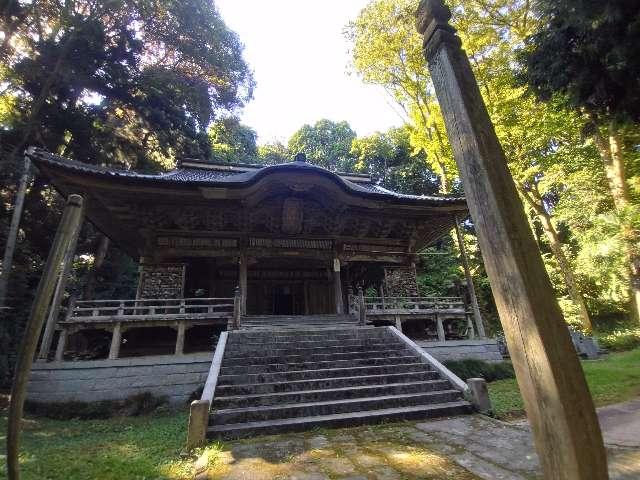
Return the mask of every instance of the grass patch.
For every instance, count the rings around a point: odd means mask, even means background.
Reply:
[[[128,417],[117,417],[105,420],[57,420],[27,417],[23,431],[21,452],[22,477],[26,480],[35,479],[65,480],[182,479],[193,479],[194,456],[181,457],[180,453],[184,445],[187,420],[187,412],[169,412],[150,416]],[[0,478],[6,478],[5,453],[6,410],[1,412],[0,461]],[[196,451],[193,455],[201,455],[203,451]],[[209,454],[210,459],[216,456]]]
[[[453,360],[444,362],[445,366],[464,381],[470,378],[484,378],[487,382],[491,382],[503,379],[514,378],[515,374],[511,362],[488,362],[476,359],[465,359],[463,360]]]
[[[591,393],[597,406],[624,401],[640,396],[640,348],[632,351],[611,354],[601,359],[595,360],[585,360],[581,362]],[[495,414],[499,418],[509,418],[524,415],[524,409],[522,399],[515,379],[507,379],[493,382],[488,385],[489,391]]]

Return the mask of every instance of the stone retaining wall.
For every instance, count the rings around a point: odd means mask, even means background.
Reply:
[[[454,340],[443,342],[421,341],[414,342],[437,359],[442,362],[450,360],[475,359],[487,361],[501,361],[502,359],[498,346],[497,341],[490,339],[483,339],[479,340]]]
[[[197,353],[177,356],[173,355],[118,359],[69,362],[34,363],[28,387],[28,399],[33,401],[50,402],[115,400],[148,391],[157,396],[167,396],[171,403],[186,402],[194,391],[204,385],[212,361],[212,353]]]

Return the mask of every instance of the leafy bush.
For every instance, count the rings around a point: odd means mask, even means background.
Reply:
[[[459,377],[465,381],[470,378],[483,378],[488,382],[502,379],[515,378],[515,373],[512,364],[508,362],[487,362],[475,359],[464,359],[466,360],[450,361],[444,362],[444,365]]]
[[[83,420],[96,419],[105,419],[117,416],[138,416],[151,413],[167,403],[166,397],[157,397],[149,392],[145,392],[128,397],[123,400],[108,400],[93,402],[81,402],[77,401],[63,402],[40,402],[26,401],[25,410],[29,413],[39,416],[60,420],[79,419]]]
[[[635,348],[640,347],[640,328],[628,328],[614,331],[610,333],[598,336],[598,341],[601,346],[608,349],[616,351],[630,350]]]

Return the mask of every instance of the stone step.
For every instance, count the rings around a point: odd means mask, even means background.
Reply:
[[[320,333],[300,335],[298,331],[291,335],[287,335],[286,332],[279,331],[267,332],[253,332],[249,333],[239,332],[234,332],[229,335],[227,342],[228,345],[244,344],[249,343],[278,343],[304,340],[305,341],[327,341],[380,338],[381,339],[393,339],[382,329],[369,329],[363,332],[356,328],[355,334],[351,331],[346,330],[334,331],[327,333]]]
[[[445,390],[452,388],[447,380],[429,380],[424,381],[353,386],[334,388],[322,388],[314,390],[307,390],[266,394],[262,393],[257,394],[216,397],[213,404],[213,409],[226,409],[299,403],[318,402],[364,397],[396,395]]]
[[[356,352],[334,353],[318,353],[310,355],[269,356],[255,356],[229,357],[225,356],[222,363],[222,367],[229,366],[258,365],[269,363],[300,363],[306,361],[313,362],[317,362],[333,360],[339,360],[362,359],[384,357],[386,358],[404,356],[412,352],[407,349],[389,349],[387,350],[376,350]]]
[[[309,362],[292,363],[286,362],[268,363],[239,366],[222,366],[220,373],[222,375],[235,375],[282,372],[306,370],[315,370],[367,366],[391,365],[401,363],[411,363],[419,361],[417,355],[406,355],[408,356],[385,357],[377,357],[361,358],[345,360],[331,360],[315,362],[307,361]]]
[[[209,426],[207,430],[207,437],[212,438],[225,439],[229,440],[284,432],[309,430],[313,428],[350,426],[379,423],[389,421],[432,418],[470,413],[471,407],[468,402],[460,400],[446,403],[397,407],[376,410],[312,416],[253,422],[245,422],[233,424],[215,425]]]
[[[216,389],[216,396],[226,396],[259,395],[284,392],[295,392],[307,390],[326,389],[372,385],[377,385],[389,383],[402,383],[437,380],[439,377],[437,372],[433,370],[427,371],[423,370],[416,372],[397,373],[361,376],[347,376],[309,380],[305,379],[301,380],[252,384],[218,385]]]
[[[394,344],[393,340],[389,340],[380,338],[361,338],[363,339],[329,340],[315,340],[295,341],[296,348],[322,348],[346,346],[365,346],[371,344]],[[293,342],[272,342],[267,341],[263,342],[250,342],[233,344],[228,346],[234,350],[240,350],[244,351],[249,350],[280,349],[289,347]]]
[[[298,348],[295,343],[291,343],[287,348],[262,348],[258,349],[246,348],[242,346],[234,346],[227,352],[225,349],[225,356],[228,354],[229,358],[240,357],[244,357],[249,354],[254,356],[257,352],[263,356],[277,356],[300,355],[306,356],[318,353],[325,353],[329,354],[376,350],[387,350],[394,346],[386,343],[371,343],[359,345],[350,345],[322,346]]]
[[[388,365],[337,368],[325,369],[292,371],[273,373],[246,374],[238,375],[219,375],[218,380],[218,385],[228,385],[248,383],[268,383],[285,381],[304,380],[349,376],[356,376],[360,375],[365,376],[383,374],[415,372],[427,370],[428,368],[425,364],[416,362],[411,363]]]
[[[326,401],[241,408],[227,409],[220,409],[213,411],[210,417],[211,424],[223,424],[243,422],[262,421],[278,419],[352,412],[420,405],[426,405],[434,403],[443,403],[460,400],[460,392],[456,390],[444,390],[435,392],[423,392],[410,394],[390,395]]]
[[[324,328],[330,328],[326,325],[320,324],[301,324],[293,323],[289,324],[285,323],[278,323],[276,324],[249,324],[241,326],[241,331],[254,332],[258,332],[262,331],[269,332],[277,331],[286,333],[288,331],[299,331],[305,329],[305,328],[321,330]],[[330,327],[332,329],[338,326],[346,328],[355,328],[356,324],[342,323],[340,324],[332,324]]]

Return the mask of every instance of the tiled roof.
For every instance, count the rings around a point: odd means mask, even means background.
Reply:
[[[351,192],[374,199],[393,199],[402,203],[440,205],[465,206],[465,199],[461,197],[411,195],[398,193],[384,188],[374,183],[358,178],[356,182],[318,166],[299,161],[264,167],[239,168],[229,165],[228,169],[211,167],[204,164],[200,168],[191,163],[168,172],[159,174],[147,174],[93,165],[65,158],[37,148],[30,148],[27,153],[36,165],[80,173],[92,176],[117,178],[127,181],[147,183],[152,182],[168,185],[178,185],[209,186],[235,188],[245,186],[255,182],[266,175],[279,171],[314,172],[332,179]]]

